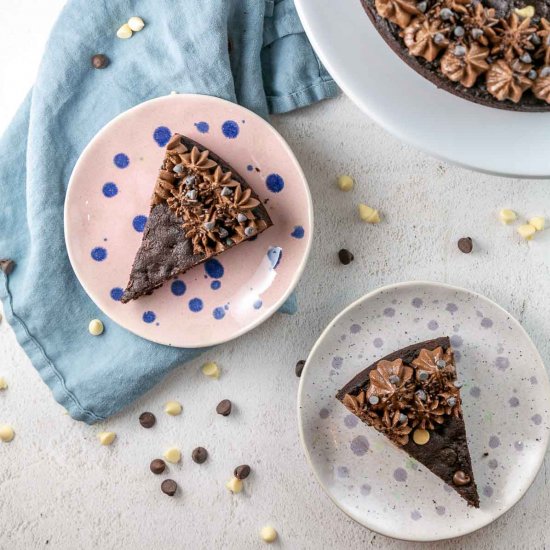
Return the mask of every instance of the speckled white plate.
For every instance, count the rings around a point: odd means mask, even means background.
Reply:
[[[510,314],[486,298],[470,291],[437,283],[411,282],[384,287],[365,296],[348,307],[331,322],[312,349],[301,377],[298,399],[298,410],[300,433],[307,457],[320,483],[331,498],[344,512],[363,525],[386,536],[415,541],[439,540],[463,535],[487,525],[516,504],[532,483],[542,463],[548,444],[549,430],[550,384],[541,358],[526,332]],[[474,471],[481,501],[480,509],[469,508],[463,499],[429,471],[393,445],[380,433],[358,421],[334,396],[339,389],[360,371],[388,353],[417,342],[445,335],[450,336],[457,361],[458,377],[464,384],[462,391],[464,413]]]

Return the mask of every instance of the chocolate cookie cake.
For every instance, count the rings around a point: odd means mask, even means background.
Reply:
[[[240,175],[222,159],[198,143],[187,137],[175,134],[167,145],[164,161],[160,169],[152,197],[150,211],[140,247],[136,254],[127,286],[121,300],[125,303],[151,293],[165,282],[197,265],[258,235],[273,224],[266,209],[252,189]]]
[[[439,87],[466,99],[489,106],[518,111],[550,111],[550,0],[375,0],[361,0],[365,10],[381,35],[394,51],[414,69]]]
[[[382,433],[396,445],[426,467],[456,491],[472,506],[479,507],[479,498],[473,472],[462,411],[460,391],[453,354],[449,338],[443,337],[413,345],[390,354],[362,371],[339,391],[336,397],[363,422]]]

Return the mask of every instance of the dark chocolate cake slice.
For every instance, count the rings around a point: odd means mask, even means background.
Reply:
[[[362,371],[339,391],[336,397],[363,422],[383,433],[397,446],[421,463],[455,490],[472,506],[479,507],[479,498],[473,472],[462,411],[460,391],[452,349],[448,336],[412,345],[390,354]]]
[[[364,9],[385,41],[412,68],[439,87],[466,99],[489,106],[518,111],[550,111],[550,0],[361,0]]]
[[[198,143],[176,133],[167,145],[165,157],[158,176],[151,202],[150,212],[140,247],[136,254],[127,286],[121,300],[125,303],[151,293],[168,280],[213,257],[258,235],[273,224],[266,209],[252,189],[240,175],[222,159]]]

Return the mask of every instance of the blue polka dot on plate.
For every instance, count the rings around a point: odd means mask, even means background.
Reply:
[[[126,154],[122,153],[119,153],[114,156],[113,161],[116,167],[122,169],[126,168],[129,164],[130,162],[129,158]]]
[[[253,166],[249,164],[248,166],[247,164],[247,170],[249,171],[253,171]]]
[[[216,307],[213,311],[213,316],[216,320],[220,320],[224,318],[225,314],[225,309],[222,307]]]
[[[221,282],[218,280],[214,280],[213,282],[212,280],[211,286],[210,284],[212,290],[218,290],[221,286]]]
[[[208,133],[209,129],[209,125],[208,123],[204,121],[201,121],[194,124],[197,129],[200,133]]]
[[[299,226],[295,226],[291,234],[291,236],[297,239],[302,239],[304,236],[305,232],[303,227],[298,225]]]
[[[124,292],[122,288],[118,287],[116,287],[111,289],[110,294],[111,298],[116,301],[120,301],[122,297]]]
[[[186,286],[184,282],[180,280],[176,280],[172,282],[171,287],[171,292],[176,296],[181,296],[185,294],[186,290]]]
[[[189,308],[191,311],[196,313],[201,311],[203,308],[203,301],[199,298],[194,298],[189,301]]]
[[[213,258],[206,261],[204,265],[207,275],[214,279],[218,279],[223,277],[224,273],[224,268],[222,264],[216,259]]]
[[[116,184],[112,182],[108,182],[103,185],[102,190],[103,195],[108,198],[112,198],[118,194],[118,188]]]
[[[145,323],[152,323],[154,322],[156,318],[156,314],[152,311],[145,311],[143,314],[142,318]]]
[[[258,310],[259,309],[262,307],[263,303],[261,300],[256,300],[253,305],[254,309]]]
[[[143,215],[139,215],[135,217],[134,218],[132,222],[133,228],[138,232],[143,232],[145,228],[145,226],[147,222],[147,217]]]
[[[281,192],[285,184],[283,178],[279,174],[273,173],[267,176],[266,181],[266,185],[269,191],[274,192],[272,193],[277,193]]]
[[[153,133],[153,138],[157,144],[161,147],[166,146],[170,139],[172,135],[170,129],[164,126],[160,126],[155,129]]]
[[[225,137],[229,139],[234,139],[238,136],[239,132],[239,127],[236,121],[228,120],[222,124],[222,132]]]
[[[101,247],[96,247],[92,249],[91,254],[92,259],[96,261],[100,262],[106,259],[107,257],[107,251],[105,248]]]

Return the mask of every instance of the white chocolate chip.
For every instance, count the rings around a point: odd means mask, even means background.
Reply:
[[[123,39],[127,39],[131,37],[133,33],[131,27],[126,23],[123,25],[118,29],[116,34],[118,38]]]
[[[202,367],[202,371],[204,375],[209,377],[212,378],[218,379],[220,375],[220,370],[218,366],[215,362],[206,362]]]
[[[98,319],[93,319],[95,320],[90,321],[88,329],[91,335],[96,336],[98,336],[102,334],[104,330],[104,326],[102,322]]]
[[[263,541],[267,543],[273,543],[278,537],[277,531],[271,526],[265,526],[261,529],[260,534],[260,536]]]
[[[8,384],[5,378],[0,376],[0,390],[4,390],[8,388]]]
[[[241,480],[234,476],[226,483],[226,488],[230,491],[235,494],[241,492],[243,488],[243,484]]]
[[[338,186],[341,191],[347,192],[353,189],[354,185],[354,181],[350,176],[346,175],[338,176],[337,183]]]
[[[101,432],[97,434],[98,439],[101,445],[106,446],[108,446],[112,444],[116,437],[116,433],[112,432]]]
[[[541,231],[544,230],[545,226],[545,221],[544,217],[534,217],[529,220],[529,224],[533,226],[537,231]]]
[[[175,416],[181,414],[182,410],[182,406],[179,402],[175,401],[170,401],[165,404],[164,412],[168,414],[168,415]]]
[[[168,449],[163,453],[163,455],[166,461],[175,464],[181,461],[181,453],[179,449],[175,447],[173,447]]]
[[[516,8],[514,11],[518,16],[525,19],[534,17],[535,13],[535,8],[531,4],[520,9]]]
[[[137,32],[141,31],[144,28],[145,24],[142,18],[137,16],[132,16],[128,21],[128,25],[131,30]]]
[[[523,239],[527,240],[531,240],[536,232],[536,228],[533,225],[529,224],[523,224],[517,228],[517,230],[519,234]]]
[[[359,215],[362,220],[368,223],[376,224],[380,222],[380,217],[379,212],[375,209],[367,205],[363,204],[359,204],[358,207]]]
[[[0,441],[5,442],[10,442],[14,439],[15,433],[12,427],[8,425],[0,425]]]
[[[509,209],[501,209],[499,213],[499,218],[503,224],[509,224],[513,222],[517,219],[517,215],[513,210]]]

